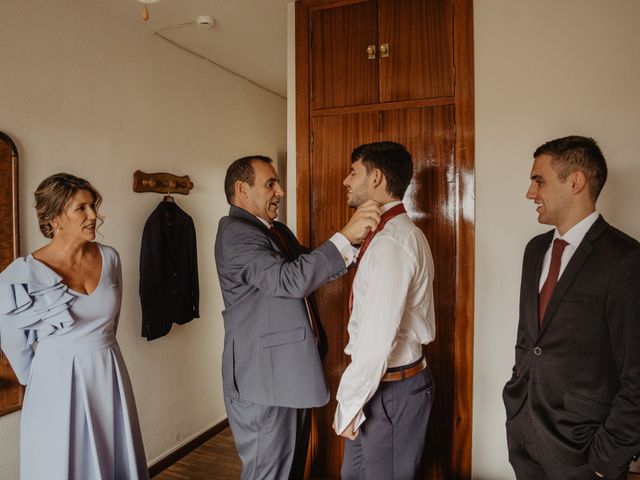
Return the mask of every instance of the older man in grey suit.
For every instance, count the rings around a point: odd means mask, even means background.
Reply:
[[[223,313],[225,334],[222,368],[225,405],[239,456],[243,464],[242,479],[302,479],[308,443],[309,409],[327,404],[329,397],[318,348],[321,344],[322,330],[311,293],[323,284],[344,274],[353,259],[352,243],[360,242],[380,220],[379,207],[372,202],[362,205],[343,229],[313,251],[306,253],[288,228],[276,220],[279,203],[285,194],[269,157],[251,156],[235,160],[227,170],[225,188],[227,199],[231,205],[229,215],[220,220],[215,247],[215,258],[225,306]]]

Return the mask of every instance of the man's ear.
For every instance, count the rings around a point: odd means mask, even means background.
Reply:
[[[585,190],[587,186],[587,180],[586,176],[584,172],[580,170],[577,170],[569,175],[568,181],[570,182],[572,193],[578,194]]]
[[[378,188],[382,183],[384,179],[384,175],[382,171],[380,171],[382,170],[375,168],[371,174],[372,182],[372,184],[374,188]]]
[[[246,200],[248,197],[248,189],[249,187],[247,183],[240,180],[237,180],[234,185],[234,189],[235,195],[236,200]]]

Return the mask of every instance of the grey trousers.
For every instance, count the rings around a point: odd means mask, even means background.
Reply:
[[[424,446],[426,433],[434,392],[433,378],[428,368],[419,374],[406,380],[381,383],[377,391],[364,408],[366,419],[361,427],[359,436],[353,441],[346,439],[341,476],[343,480],[413,480],[419,468]]]
[[[311,416],[309,409],[300,409],[261,405],[225,396],[225,405],[236,448],[243,465],[241,480],[298,480],[303,478],[309,437]]]

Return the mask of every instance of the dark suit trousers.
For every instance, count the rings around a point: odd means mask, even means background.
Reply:
[[[434,391],[433,378],[428,368],[419,374],[406,380],[381,383],[375,394],[364,407],[365,421],[361,427],[358,437],[353,441],[346,439],[341,476],[343,480],[413,480],[420,465]]]
[[[225,396],[225,404],[230,425],[238,453],[243,465],[241,480],[303,480],[310,429],[311,417],[309,409],[301,409],[261,405]]]
[[[508,449],[509,453],[509,460],[515,472],[517,480],[593,480],[602,478],[595,475],[590,466],[586,464],[575,466],[564,464],[557,460],[548,447],[540,442],[536,435],[535,429],[531,422],[528,401],[525,402],[521,410],[513,419],[506,421]],[[626,479],[626,474],[624,474],[616,480],[622,480]]]

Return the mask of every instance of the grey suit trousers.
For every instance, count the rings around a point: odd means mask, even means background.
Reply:
[[[299,480],[303,479],[309,437],[311,416],[309,409],[301,409],[273,406],[267,406],[225,396],[225,404],[229,422],[239,456],[243,465],[241,480]]]
[[[377,391],[364,408],[366,419],[361,427],[358,437],[353,441],[346,439],[341,476],[343,480],[413,480],[420,465],[434,392],[433,376],[428,368],[419,374],[406,380],[381,383]]]

